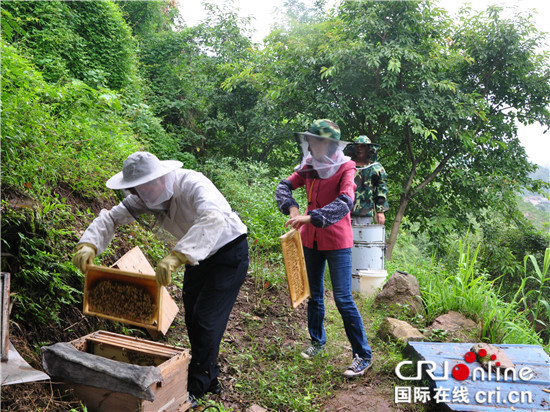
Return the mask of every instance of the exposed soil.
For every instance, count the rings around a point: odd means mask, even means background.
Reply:
[[[295,311],[290,308],[287,295],[284,291],[257,285],[250,275],[242,288],[232,313],[224,338],[223,346],[227,349],[221,353],[219,358],[222,369],[220,379],[224,390],[221,395],[209,395],[210,399],[222,402],[226,408],[232,408],[236,411],[247,411],[256,402],[241,398],[234,388],[238,382],[235,377],[239,372],[239,366],[231,363],[232,350],[241,352],[251,345],[261,346],[263,342],[281,341],[281,350],[298,351],[307,343],[307,322],[306,305],[302,304]],[[323,407],[322,411],[379,412],[408,410],[393,403],[393,386],[386,376],[377,375],[373,367],[365,376],[356,379],[337,383],[332,396]],[[70,392],[66,393],[61,390],[58,383],[47,382],[2,386],[2,411],[68,411],[72,408],[79,408],[79,403]],[[39,341],[36,330],[30,331],[28,337],[13,321],[10,333],[11,341],[18,351],[34,368],[42,370],[39,355],[26,343]],[[174,284],[169,289],[180,310],[167,336],[157,339],[171,344],[178,343],[188,346],[180,299],[180,292]],[[73,327],[73,333],[65,335],[65,339],[70,340],[88,333],[83,330],[109,329],[109,322],[87,317],[80,314],[81,318]],[[250,336],[250,324],[256,324],[261,330],[262,339],[252,342]],[[327,360],[344,368],[350,360],[344,353],[341,358]],[[333,305],[331,294],[327,293],[327,305]],[[52,333],[45,333],[48,338],[59,335]],[[153,339],[142,330],[145,339]],[[77,324],[82,324],[82,329],[78,332]],[[293,325],[292,329],[284,325]],[[73,307],[75,313],[80,311]],[[72,317],[79,317],[73,313]]]
[[[288,294],[272,289],[258,294],[256,285],[249,279],[244,285],[238,300],[234,308],[227,330],[226,336],[230,336],[234,341],[236,347],[244,347],[249,345],[246,326],[250,317],[242,314],[252,314],[261,324],[262,338],[273,341],[277,338],[282,341],[283,350],[299,351],[308,343],[307,330],[307,312],[305,303],[294,310],[290,309]],[[345,381],[335,389],[334,394],[323,407],[323,411],[331,412],[335,411],[366,412],[403,411],[404,409],[396,407],[393,401],[388,397],[387,388],[380,387],[387,378],[380,379],[369,371],[367,375],[356,380]],[[226,357],[222,355],[220,359],[222,367],[222,381],[225,389],[220,398],[225,406],[231,406],[237,411],[245,411],[251,406],[249,402],[236,396],[237,392],[230,389],[235,383],[231,378],[231,367],[228,363]],[[341,364],[342,371],[349,362],[349,354],[343,354],[341,359],[328,360],[332,363]],[[331,293],[327,292],[326,300],[327,306],[334,305]],[[276,325],[293,325],[295,328],[281,328]],[[262,305],[262,302],[270,302],[269,305]]]

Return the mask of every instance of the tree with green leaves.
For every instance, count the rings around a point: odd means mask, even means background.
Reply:
[[[124,17],[126,21],[131,28],[133,33],[136,38],[142,38],[147,37],[152,34],[164,31],[169,31],[179,26],[180,15],[175,3],[169,0],[142,1],[120,0],[117,3],[121,9]]]
[[[482,13],[453,22],[445,11],[426,1],[378,2],[343,1],[335,14],[322,20],[296,24],[273,33],[257,56],[227,83],[233,85],[245,82],[263,90],[280,122],[298,129],[314,118],[326,117],[338,122],[347,140],[363,133],[382,146],[380,155],[388,172],[390,181],[390,216],[394,217],[386,255],[390,258],[404,215],[412,222],[419,222],[434,235],[467,228],[469,212],[481,220],[485,208],[490,207],[505,212],[515,210],[515,196],[520,188],[531,185],[528,174],[533,170],[517,137],[516,122],[549,124],[550,93],[548,56],[536,51],[542,39],[527,17],[502,18],[500,9],[494,7]]]
[[[232,74],[234,65],[248,60],[254,48],[249,36],[249,19],[240,17],[226,5],[221,7],[207,3],[208,16],[194,28],[181,27],[172,31],[161,31],[141,37],[141,69],[148,86],[148,100],[157,116],[162,117],[165,129],[179,137],[180,150],[191,152],[198,156],[228,156],[243,159],[261,160],[266,154],[265,145],[258,143],[264,135],[260,133],[264,121],[258,114],[259,91],[245,84],[230,89],[222,87],[227,77]]]

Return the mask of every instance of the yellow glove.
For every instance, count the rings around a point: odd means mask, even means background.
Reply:
[[[81,243],[76,246],[76,252],[72,260],[75,266],[77,266],[84,274],[88,264],[92,264],[97,252],[97,250],[95,246],[91,244],[87,243]]]
[[[171,281],[171,275],[176,269],[182,265],[189,263],[189,262],[185,255],[181,254],[180,252],[172,251],[169,255],[162,259],[158,264],[156,270],[156,280],[159,285],[163,286],[167,286]]]

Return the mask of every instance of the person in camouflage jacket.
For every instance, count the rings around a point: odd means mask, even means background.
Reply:
[[[352,160],[354,160],[357,166],[357,171],[355,177],[356,188],[354,205],[351,211],[351,216],[353,224],[371,224],[374,216],[374,223],[385,224],[385,212],[390,209],[387,200],[387,175],[385,170],[381,164],[376,161],[379,145],[372,143],[367,136],[361,135],[354,141]]]

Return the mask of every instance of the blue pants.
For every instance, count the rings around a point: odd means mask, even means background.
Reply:
[[[335,302],[343,321],[346,334],[352,346],[353,355],[358,355],[362,358],[372,358],[372,352],[366,336],[361,316],[352,296],[351,287],[352,276],[351,271],[351,248],[325,251],[303,247],[311,295],[308,301],[308,327],[312,343],[325,345],[327,339],[324,327],[325,308],[324,303],[324,277],[326,262],[328,262]]]
[[[183,285],[183,300],[185,311],[185,320],[191,347],[191,359],[188,376],[188,391],[198,397],[202,397],[212,383],[219,375],[220,367],[217,361],[220,343],[226,328],[230,313],[246,276],[249,264],[248,249],[248,243],[245,236],[235,242],[231,242],[215,254],[201,262],[196,266],[186,266]]]

